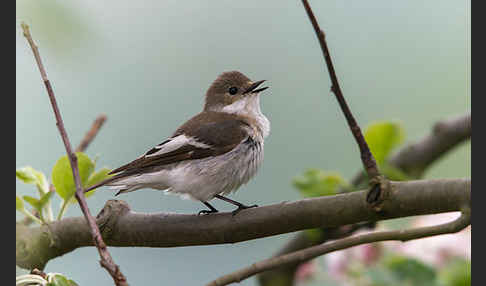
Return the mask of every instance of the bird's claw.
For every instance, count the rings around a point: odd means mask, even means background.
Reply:
[[[236,210],[232,211],[232,216],[234,216],[242,210],[245,209],[257,207],[259,206],[255,204],[255,205],[248,206],[244,205],[237,206],[239,207]]]
[[[198,212],[198,216],[204,214],[208,214],[215,213],[219,212],[216,210],[202,210]]]

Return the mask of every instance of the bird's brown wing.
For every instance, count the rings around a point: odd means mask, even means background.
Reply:
[[[137,159],[110,172],[110,174],[116,174],[121,172],[130,174],[141,172],[148,167],[165,165],[186,160],[199,159],[207,157],[220,155],[230,151],[234,148],[249,136],[248,132],[249,126],[244,119],[237,116],[224,113],[214,112],[203,112],[195,116],[178,128],[174,134],[168,139],[148,151],[143,155]]]

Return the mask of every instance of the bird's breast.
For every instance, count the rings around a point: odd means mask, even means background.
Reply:
[[[258,169],[262,162],[264,153],[263,150],[263,140],[258,140],[259,138],[248,137],[241,145],[241,149],[247,150],[242,156],[241,164],[242,170],[240,176],[244,184],[252,177],[257,173]]]

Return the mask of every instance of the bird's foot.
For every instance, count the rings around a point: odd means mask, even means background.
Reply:
[[[232,216],[234,216],[242,210],[245,209],[257,207],[259,206],[255,204],[256,205],[247,206],[242,204],[240,205],[239,205],[237,209],[233,211],[232,212]]]
[[[206,205],[209,209],[210,210],[203,210],[199,211],[198,215],[204,214],[217,213],[218,211],[217,209],[212,206],[212,205],[205,201],[202,201],[202,203]]]
[[[218,213],[218,210],[202,210],[198,212],[198,216],[203,214],[207,215],[205,214]]]

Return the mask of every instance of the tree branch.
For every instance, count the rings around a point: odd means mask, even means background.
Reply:
[[[324,32],[321,29],[307,0],[302,0],[304,7],[313,27],[320,44],[321,49],[327,66],[332,84],[331,90],[335,95],[336,98],[347,121],[349,127],[360,149],[361,159],[366,172],[370,179],[377,178],[380,174],[376,162],[364,138],[360,129],[345,100],[340,87],[327,45]],[[379,182],[374,182],[373,185],[377,184]]]
[[[467,179],[442,179],[400,182],[391,182],[383,187],[389,194],[381,212],[378,213],[370,209],[365,201],[366,191],[361,191],[337,195],[281,203],[255,208],[242,210],[238,215],[234,216],[230,213],[220,213],[204,216],[181,214],[158,213],[150,214],[132,212],[124,201],[109,200],[96,218],[106,244],[111,246],[134,247],[168,247],[233,243],[318,227],[335,227],[362,222],[375,221],[400,217],[458,211],[464,206],[470,206],[471,190],[471,181]],[[49,260],[81,247],[93,245],[89,229],[82,217],[64,219],[44,226],[30,228],[17,224],[16,262],[18,266],[30,269],[45,265]]]
[[[284,255],[267,259],[253,264],[240,270],[234,272],[223,276],[207,284],[206,286],[221,286],[230,284],[234,282],[239,282],[256,274],[287,264],[303,262],[308,260],[331,252],[348,248],[359,245],[364,244],[382,241],[389,241],[393,240],[405,242],[409,240],[439,235],[459,232],[471,223],[471,219],[470,208],[463,210],[459,218],[451,222],[433,226],[402,230],[376,232],[353,236],[307,248],[299,251]]]
[[[471,138],[472,131],[471,126],[471,114],[466,114],[440,121],[435,124],[431,132],[419,140],[408,145],[402,148],[390,158],[389,163],[393,166],[400,168],[408,174],[420,178],[428,168],[432,165],[442,156],[460,144]],[[327,228],[323,230],[325,234],[320,241],[310,241],[305,233],[299,233],[293,238],[280,250],[275,254],[277,256],[303,249],[326,241],[332,239],[332,233],[336,230]],[[271,281],[277,280],[281,281],[285,281],[286,285],[292,285],[294,274],[300,263],[294,263],[262,273],[259,277],[260,285],[271,285]],[[363,172],[358,172],[356,176],[352,179],[352,185],[357,186],[367,179]],[[347,235],[351,235],[357,229],[348,227]]]
[[[102,238],[95,220],[92,216],[87,205],[80,179],[78,167],[77,158],[72,149],[66,132],[64,126],[52,87],[46,73],[37,47],[33,40],[29,30],[29,26],[22,22],[23,33],[29,44],[32,50],[48,94],[55,116],[57,126],[66,149],[72,170],[76,189],[75,196],[80,206],[86,220],[90,228],[90,231],[101,258],[100,264],[108,271],[113,278],[116,285],[128,285],[124,276],[117,265],[113,261]]]
[[[447,153],[454,147],[471,138],[472,133],[471,114],[466,114],[441,121],[435,124],[431,133],[415,143],[409,145],[399,151],[390,158],[390,163],[406,172],[408,174],[417,177],[422,176],[426,169],[440,157]]]
[[[90,130],[86,133],[84,137],[78,146],[75,152],[83,152],[93,140],[106,120],[107,119],[106,115],[102,114],[100,114],[95,120],[92,125]]]

